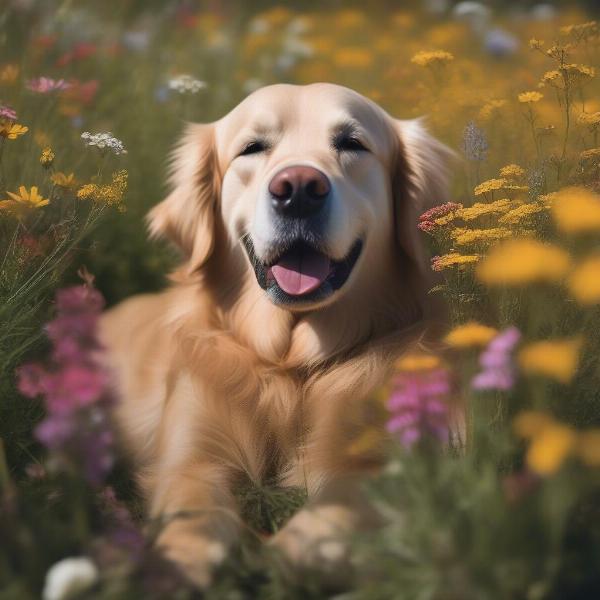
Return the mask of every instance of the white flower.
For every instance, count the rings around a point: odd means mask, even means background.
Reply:
[[[196,79],[190,75],[184,74],[170,80],[169,79],[168,86],[169,88],[178,92],[181,94],[188,93],[196,94],[201,90],[206,88],[207,86],[206,82]]]
[[[66,558],[54,564],[47,572],[42,596],[43,600],[66,600],[73,597],[94,585],[98,579],[98,572],[97,568],[93,562],[87,558],[83,557],[76,558]]]
[[[114,137],[112,133],[108,132],[92,134],[89,132],[83,132],[81,137],[85,142],[87,146],[94,146],[102,150],[106,148],[110,150],[116,155],[126,154],[127,152],[122,141]]]

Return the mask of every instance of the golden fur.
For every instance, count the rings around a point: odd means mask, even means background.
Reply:
[[[216,124],[190,125],[173,156],[170,196],[152,210],[148,218],[152,235],[167,237],[179,246],[185,258],[167,292],[134,297],[106,313],[100,330],[120,400],[115,416],[124,444],[133,461],[151,515],[169,519],[157,542],[200,586],[208,584],[212,567],[220,561],[240,530],[233,489],[244,478],[258,483],[275,477],[282,486],[306,486],[311,500],[272,540],[295,562],[331,568],[346,559],[344,546],[336,545],[340,536],[365,522],[367,515],[355,487],[355,478],[374,466],[373,456],[351,456],[344,450],[368,417],[364,402],[385,381],[395,358],[420,334],[428,309],[426,292],[430,284],[426,257],[418,239],[417,216],[428,204],[445,201],[447,150],[425,132],[420,121],[396,121],[374,104],[348,89],[326,84],[307,86],[272,86],[258,91]],[[302,312],[275,305],[259,287],[238,238],[247,232],[253,217],[246,205],[254,203],[259,183],[279,166],[307,158],[314,161],[336,181],[342,195],[348,184],[368,197],[381,197],[373,219],[360,218],[376,228],[347,285],[330,301]],[[348,165],[328,152],[318,121],[343,109],[364,126],[373,145],[372,154]],[[229,145],[238,130],[265,109],[276,115],[281,144],[267,157],[237,162]],[[352,202],[348,199],[350,224],[354,218]]]

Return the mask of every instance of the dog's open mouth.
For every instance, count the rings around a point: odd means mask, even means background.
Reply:
[[[320,301],[328,297],[344,285],[351,273],[362,251],[362,240],[357,240],[346,257],[341,260],[334,260],[305,242],[300,241],[293,244],[273,261],[267,264],[259,260],[255,253],[253,244],[249,236],[244,236],[244,245],[254,270],[259,285],[269,293],[274,302],[284,304],[294,304]]]

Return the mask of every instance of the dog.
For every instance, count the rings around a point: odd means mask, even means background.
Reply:
[[[171,193],[148,213],[150,236],[166,238],[178,246],[184,259],[171,276],[172,284],[162,293],[133,297],[105,313],[99,331],[119,401],[114,416],[128,456],[132,459],[151,516],[165,520],[156,544],[199,586],[205,586],[240,532],[240,518],[233,491],[240,482],[277,481],[279,485],[306,488],[310,500],[270,541],[293,565],[335,570],[348,559],[344,536],[369,523],[369,510],[359,491],[361,479],[379,464],[375,457],[345,451],[364,423],[367,401],[389,376],[394,362],[436,314],[427,293],[431,285],[431,270],[417,227],[420,212],[447,199],[449,149],[427,132],[421,120],[395,120],[374,102],[345,87],[321,83],[304,86],[278,84],[254,92],[223,118],[211,124],[189,124],[171,159]]]

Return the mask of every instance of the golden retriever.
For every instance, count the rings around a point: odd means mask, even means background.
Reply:
[[[148,214],[152,236],[164,236],[179,246],[185,258],[166,292],[135,297],[110,310],[102,319],[101,334],[120,400],[115,417],[125,445],[134,462],[150,514],[167,519],[157,543],[198,585],[208,584],[212,570],[235,540],[241,526],[233,491],[242,479],[257,482],[276,479],[281,486],[305,486],[309,502],[271,540],[294,563],[333,569],[347,558],[345,546],[336,542],[368,518],[355,482],[374,465],[373,457],[345,452],[365,418],[365,402],[389,375],[392,363],[416,336],[428,313],[429,266],[417,230],[418,215],[426,206],[446,200],[448,149],[428,134],[419,120],[396,120],[370,100],[348,89],[330,83],[302,86],[276,85],[257,90],[217,123],[189,125],[172,157],[171,194]]]

